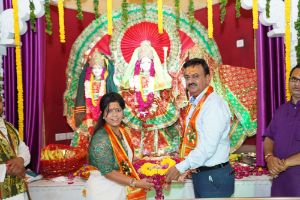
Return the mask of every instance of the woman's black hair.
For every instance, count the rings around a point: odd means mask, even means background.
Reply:
[[[124,110],[125,106],[125,102],[121,95],[115,92],[109,92],[111,93],[107,93],[101,98],[100,103],[100,107],[101,115],[99,116],[97,124],[96,124],[94,133],[98,130],[104,126],[105,122],[104,118],[103,120],[104,114],[104,112],[109,105],[110,103],[114,102],[118,102],[121,108]]]

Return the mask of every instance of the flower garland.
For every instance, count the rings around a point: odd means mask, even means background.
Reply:
[[[176,163],[177,162],[169,157],[165,157],[160,163],[161,164],[154,164],[150,162],[147,162],[142,165],[140,169],[140,173],[149,177],[151,176],[158,175],[165,175],[169,169],[175,165]]]
[[[208,38],[213,38],[213,19],[212,4],[212,0],[207,0],[208,16]]]
[[[45,31],[48,35],[52,35],[52,24],[50,10],[50,0],[45,0],[45,15],[46,27]]]
[[[236,14],[236,18],[239,18],[241,14],[240,12],[241,4],[241,0],[236,0],[235,8]]]
[[[93,4],[95,16],[96,19],[100,17],[99,10],[98,11],[99,4],[99,0],[93,0]]]
[[[134,88],[136,97],[139,107],[139,111],[145,111],[146,107],[147,108],[153,103],[154,99],[154,79],[155,73],[153,60],[151,63],[150,69],[149,86],[151,90],[151,92],[147,94],[147,96],[148,97],[144,98],[144,93],[140,75],[141,68],[140,66],[141,62],[139,59],[136,63],[136,65],[134,71],[134,77],[135,83]]]
[[[65,43],[65,32],[64,17],[64,0],[58,0],[58,6],[59,22],[59,27],[60,37],[60,41],[61,43]]]
[[[252,11],[253,19],[253,29],[256,30],[258,29],[258,0],[253,0],[253,7]]]
[[[188,16],[190,23],[190,28],[192,29],[194,22],[195,24],[194,9],[194,1],[193,0],[189,0],[189,9]]]
[[[270,16],[270,1],[272,0],[266,0],[266,15],[268,19]]]
[[[158,20],[158,31],[161,35],[163,32],[163,4],[162,0],[157,0],[157,4]]]
[[[18,128],[20,140],[23,140],[24,136],[24,114],[23,95],[23,90],[22,71],[21,54],[20,29],[19,25],[18,6],[18,1],[16,0],[12,0],[13,6],[14,25],[15,37],[15,43],[16,47],[15,51],[16,55],[16,68],[17,82],[18,102],[17,100],[18,106],[18,123],[19,127]]]
[[[29,4],[30,12],[30,26],[33,31],[36,31],[36,16],[34,12],[35,8],[35,6],[32,0],[30,0]]]
[[[94,80],[94,76],[92,72],[92,67],[89,67],[87,70],[85,80],[85,93],[86,105],[90,112],[94,121],[97,121],[101,111],[100,110],[99,104],[102,97],[105,94],[106,90],[105,74],[106,70],[104,68],[102,71],[100,78],[100,87],[98,92],[98,96],[97,100],[94,99],[93,86]]]
[[[221,11],[220,16],[221,23],[223,23],[225,18],[226,12],[226,10],[227,0],[221,0],[220,3],[220,13]]]
[[[76,2],[77,8],[77,13],[76,17],[80,20],[83,20],[83,14],[82,9],[81,0],[77,0]]]
[[[175,6],[176,20],[176,24],[179,29],[180,25],[180,0],[175,0]]]
[[[107,0],[107,21],[108,35],[112,35],[113,27],[112,22],[113,24],[112,17],[112,0]]]
[[[297,46],[294,48],[296,48],[297,62],[298,63],[300,63],[300,1],[298,1],[298,17],[296,22],[295,23],[295,28],[297,31],[297,39],[298,37]]]
[[[289,75],[291,68],[291,59],[290,61],[291,55],[291,33],[290,26],[291,8],[291,0],[285,0],[285,45],[286,49],[285,50],[286,72],[286,100],[289,100],[290,98],[289,85]]]

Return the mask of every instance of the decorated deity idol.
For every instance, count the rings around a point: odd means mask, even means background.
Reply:
[[[94,127],[97,122],[99,117],[101,113],[99,105],[100,101],[102,97],[106,92],[115,91],[117,90],[114,84],[113,79],[113,67],[111,63],[106,56],[95,50],[90,57],[88,62],[85,66],[79,78],[78,90],[75,105],[76,103],[74,115],[76,127],[78,127],[75,131],[74,139],[72,141],[72,145],[87,148],[89,143],[89,140],[94,131]]]
[[[128,67],[125,72],[120,84],[121,92],[126,102],[125,116],[124,121],[126,125],[130,130],[133,141],[136,151],[136,155],[141,157],[150,155],[159,156],[175,152],[177,151],[180,141],[180,130],[181,128],[177,122],[179,117],[179,109],[175,106],[174,99],[171,89],[172,87],[172,79],[167,70],[163,67],[155,50],[151,45],[149,41],[143,41],[139,47],[135,49]]]

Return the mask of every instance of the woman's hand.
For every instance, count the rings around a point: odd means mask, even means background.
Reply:
[[[146,179],[142,179],[140,180],[136,180],[135,185],[135,186],[139,188],[143,188],[147,190],[151,190],[154,186],[154,184],[149,181],[151,180]]]
[[[266,160],[268,169],[269,169],[270,174],[275,177],[276,176],[280,173],[286,169],[285,165],[283,160],[280,160],[278,157],[272,156],[270,157]]]

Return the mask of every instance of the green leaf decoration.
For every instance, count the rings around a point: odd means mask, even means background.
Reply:
[[[180,0],[175,0],[175,7],[176,19],[176,23],[177,27],[180,27]]]
[[[239,18],[241,15],[240,11],[241,7],[241,0],[236,0],[235,11],[236,9],[236,18]]]
[[[98,11],[99,4],[99,0],[93,0],[93,2],[95,17],[96,19],[100,17],[99,10]]]
[[[30,5],[29,3],[30,11],[30,26],[33,31],[36,31],[36,16],[34,12],[35,8],[35,6],[32,0],[30,0]]]
[[[81,0],[76,0],[77,8],[77,13],[76,17],[80,20],[83,20],[83,14],[82,9]]]
[[[142,0],[141,8],[142,6],[142,12],[143,18],[145,18],[146,12],[146,0]]]
[[[220,0],[220,19],[221,23],[223,23],[225,18],[226,12],[226,10],[227,0]]]
[[[45,0],[45,5],[44,3],[45,9],[45,15],[46,27],[45,31],[48,35],[52,35],[52,24],[50,12],[50,0]]]
[[[266,0],[266,15],[268,19],[270,16],[270,0]]]
[[[123,0],[122,3],[122,20],[125,26],[127,25],[128,21],[128,5],[127,0]]]
[[[193,0],[189,0],[189,11],[188,13],[190,24],[191,29],[195,21],[194,12],[194,1]]]

